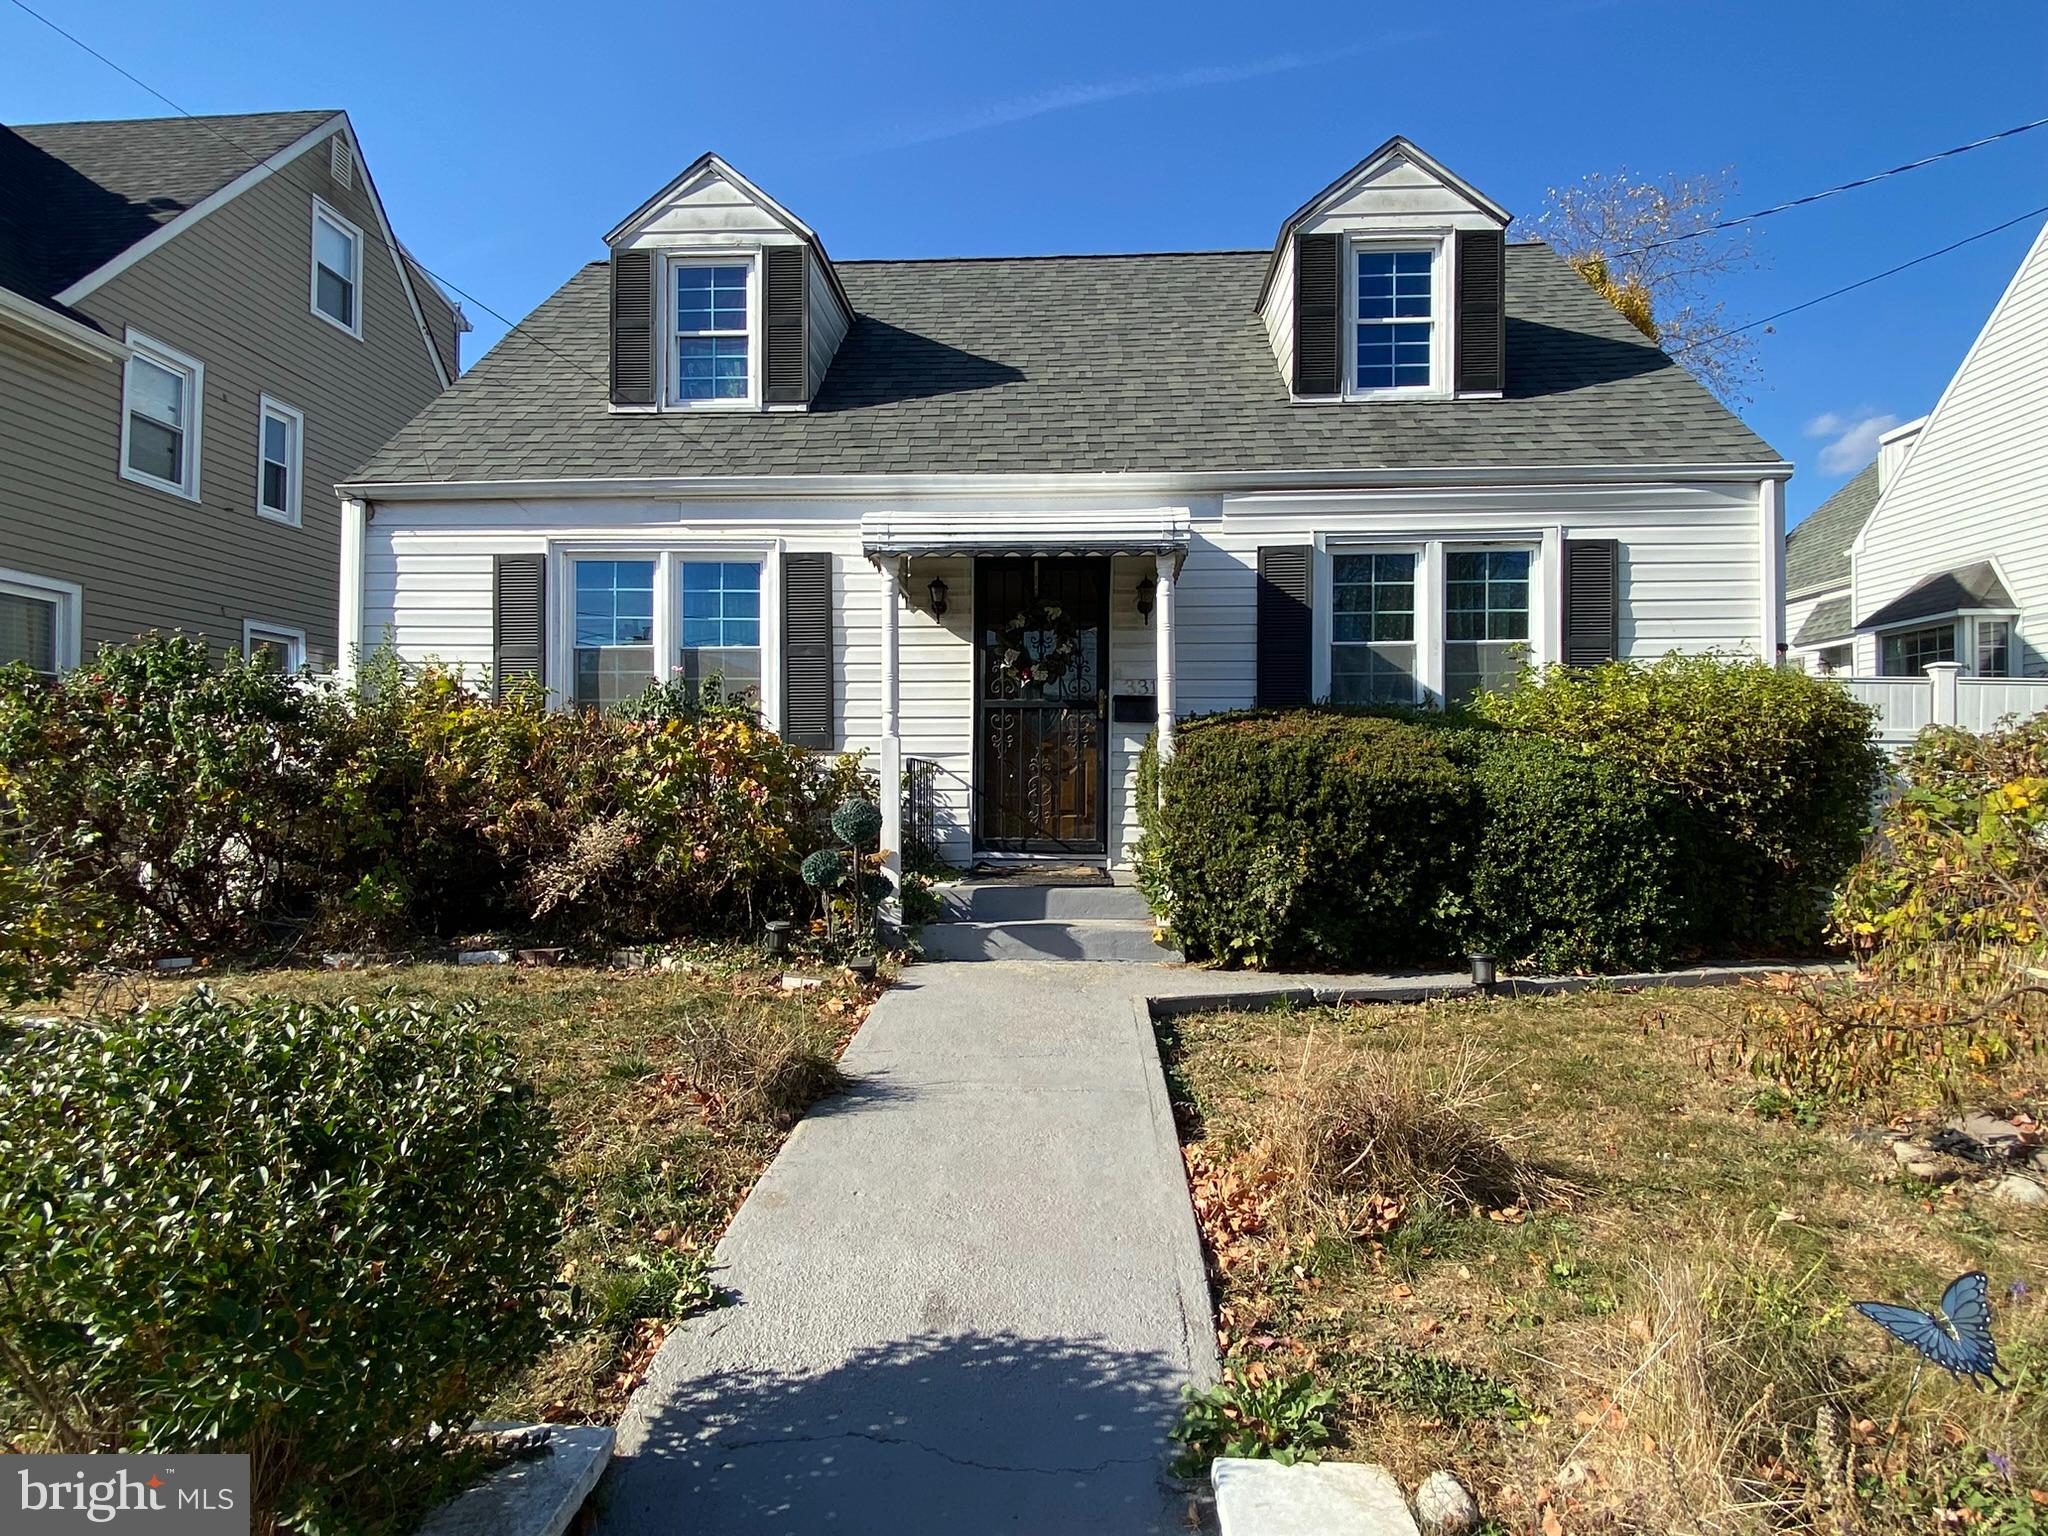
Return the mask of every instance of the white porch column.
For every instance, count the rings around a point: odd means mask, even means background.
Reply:
[[[1174,626],[1175,556],[1162,552],[1156,556],[1155,614],[1156,618],[1156,675],[1157,721],[1160,761],[1165,762],[1173,755],[1176,718],[1176,696]]]
[[[367,503],[358,498],[343,499],[339,552],[339,595],[336,676],[343,684],[352,683],[356,676],[364,640],[364,559],[367,529]]]
[[[886,856],[884,872],[892,892],[884,901],[881,914],[884,923],[900,924],[902,864],[902,760],[899,699],[899,616],[902,604],[903,556],[884,556],[879,563],[883,585],[880,633],[881,647],[881,725],[877,768],[882,822],[881,844]]]

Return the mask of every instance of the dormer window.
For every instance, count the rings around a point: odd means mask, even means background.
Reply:
[[[1363,241],[1354,246],[1354,335],[1352,391],[1359,394],[1428,390],[1434,385],[1435,329],[1435,275],[1440,247],[1432,244],[1389,245]]]
[[[755,396],[751,363],[754,351],[751,330],[753,261],[678,257],[670,261],[672,301],[671,402],[680,405],[749,404]]]

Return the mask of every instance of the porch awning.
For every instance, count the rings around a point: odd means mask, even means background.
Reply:
[[[1856,626],[1860,633],[1919,620],[1935,620],[1971,612],[2014,613],[2018,610],[1993,565],[1988,560],[1931,575],[1877,610]]]
[[[1019,556],[1183,554],[1191,542],[1191,519],[1186,507],[1083,512],[997,511],[952,512],[898,511],[871,513],[861,519],[863,550],[869,556]]]

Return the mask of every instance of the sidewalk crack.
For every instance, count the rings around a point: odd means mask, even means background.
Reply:
[[[712,1440],[712,1445],[722,1452],[821,1444],[851,1439],[862,1440],[881,1446],[909,1448],[926,1453],[961,1468],[997,1473],[1063,1476],[1083,1475],[1122,1465],[1149,1465],[1155,1457],[1126,1457],[1108,1458],[1091,1464],[1067,1466],[1039,1466],[993,1463],[957,1456],[929,1444],[907,1437],[893,1436],[871,1431],[847,1430],[828,1435],[772,1437],[741,1441]]]

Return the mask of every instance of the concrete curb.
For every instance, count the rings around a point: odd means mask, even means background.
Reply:
[[[1220,1379],[1221,1369],[1216,1337],[1214,1300],[1208,1288],[1204,1251],[1162,1059],[1149,999],[1135,999],[1131,1015],[1145,1069],[1147,1106],[1154,1132],[1155,1147],[1180,1195],[1175,1205],[1175,1282],[1186,1341],[1189,1372],[1196,1389],[1208,1388]]]
[[[1353,983],[1287,984],[1277,980],[1273,986],[1157,995],[1144,1000],[1153,1020],[1198,1012],[1264,1007],[1285,1003],[1325,1006],[1358,1003],[1408,1003],[1486,995],[1473,984],[1388,979]],[[1596,990],[1638,990],[1659,987],[1691,987],[1729,985],[1775,975],[1825,976],[1849,973],[1851,966],[1836,962],[1702,966],[1673,971],[1609,975],[1502,979],[1492,991],[1495,996],[1570,994]]]
[[[494,1427],[503,1435],[545,1427],[551,1432],[547,1447],[538,1455],[508,1461],[475,1486],[433,1511],[421,1525],[416,1536],[562,1536],[582,1508],[609,1463],[615,1443],[615,1430],[602,1426],[540,1426],[508,1425]]]

